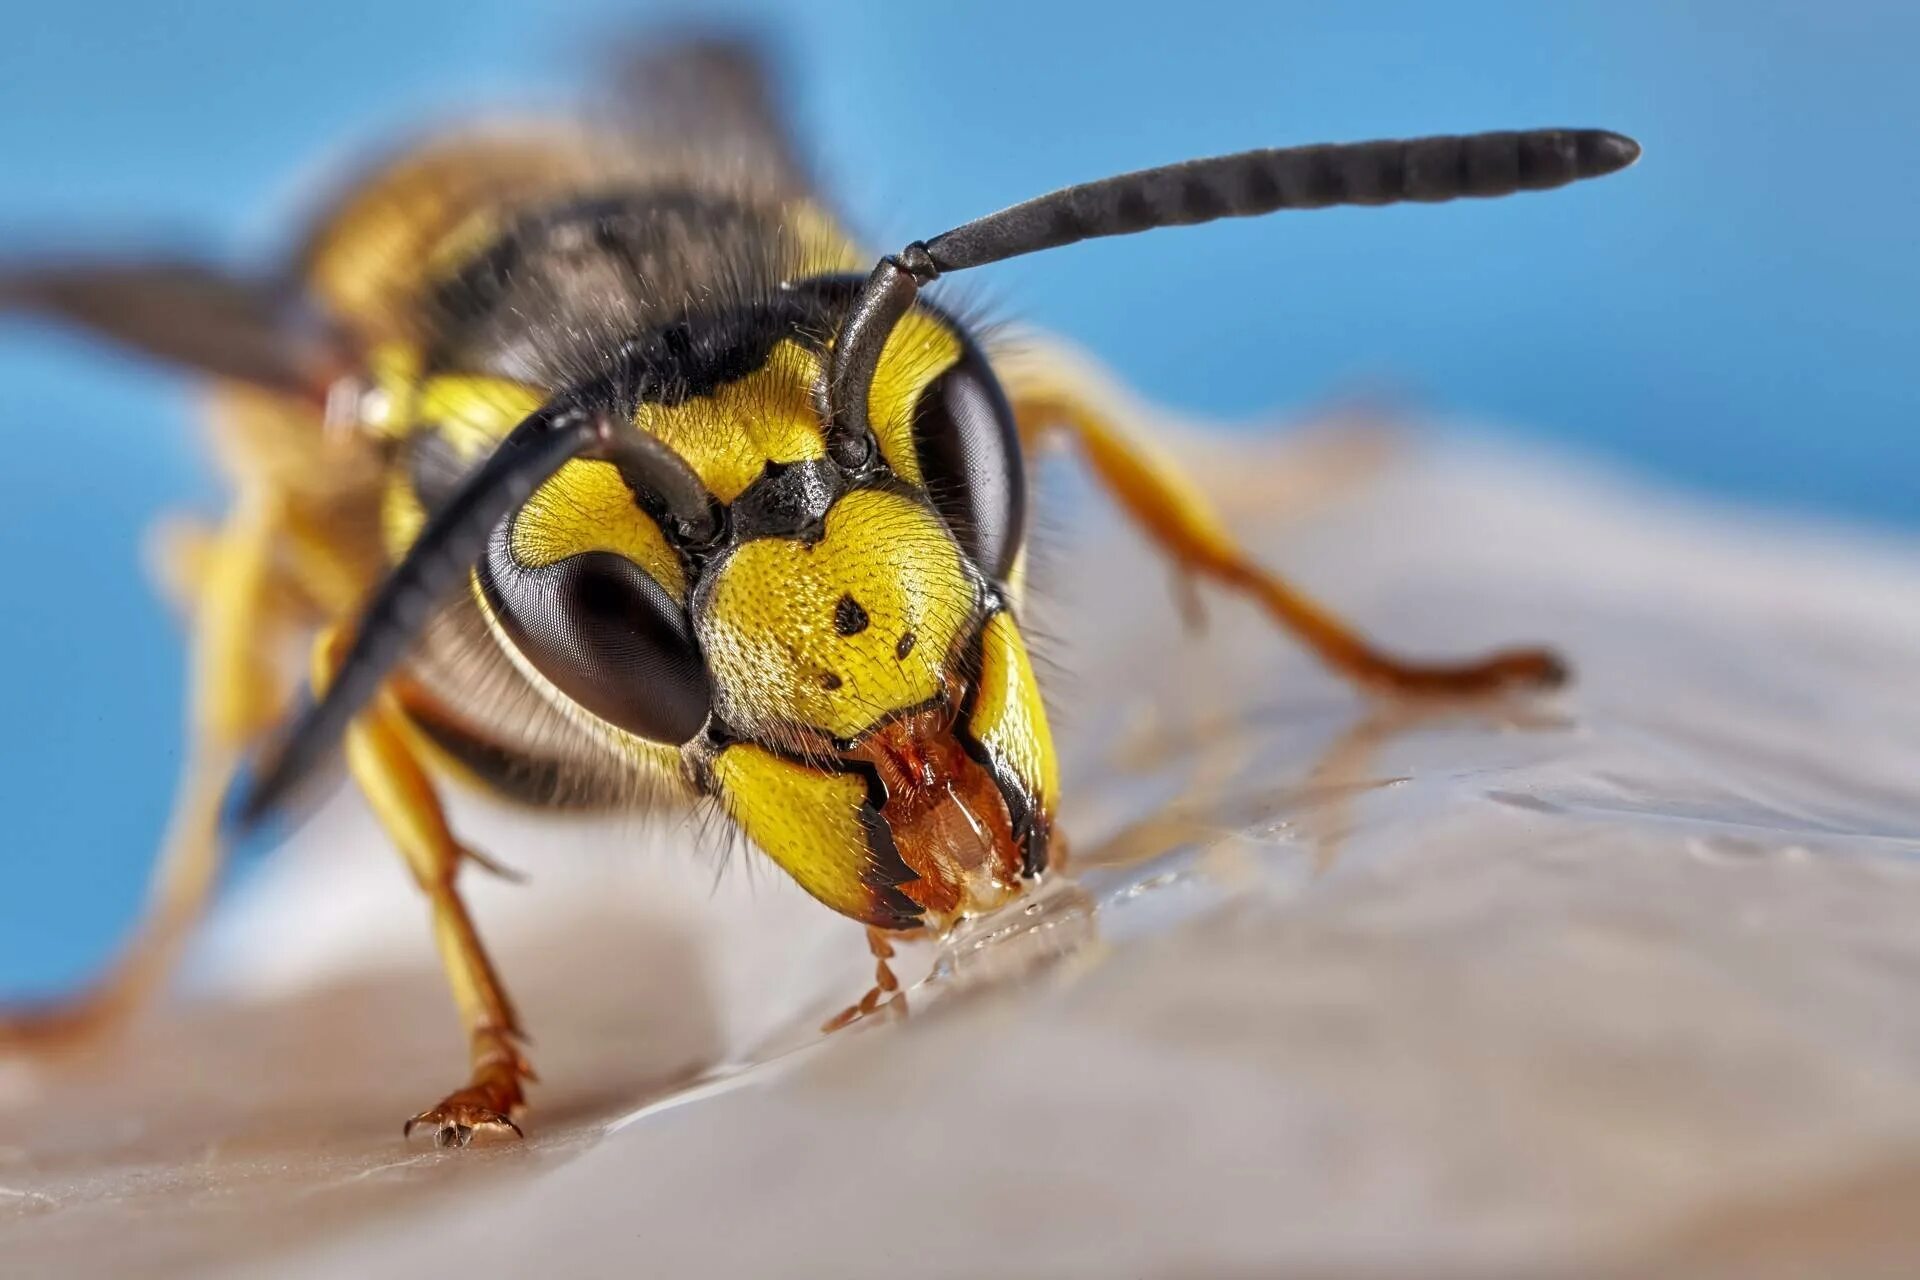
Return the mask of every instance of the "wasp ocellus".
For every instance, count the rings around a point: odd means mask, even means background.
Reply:
[[[458,873],[475,857],[442,817],[441,787],[464,783],[551,808],[643,808],[705,799],[817,900],[866,927],[877,964],[875,987],[844,1019],[898,998],[891,939],[940,932],[1009,901],[1062,861],[1055,751],[1022,632],[1030,456],[1046,441],[1067,442],[1131,519],[1189,576],[1250,597],[1336,671],[1372,691],[1451,694],[1554,685],[1565,673],[1550,652],[1518,649],[1459,664],[1418,665],[1384,653],[1245,554],[1203,498],[1080,365],[1029,356],[1014,364],[927,289],[945,275],[1086,239],[1298,208],[1445,200],[1552,188],[1626,167],[1639,148],[1611,132],[1562,129],[1258,151],[1146,170],[1053,192],[873,260],[812,189],[754,56],[728,42],[692,41],[631,58],[611,120],[480,128],[428,138],[375,166],[319,216],[282,269],[252,278],[182,259],[79,261],[0,273],[0,304],[57,319],[210,378],[212,417],[236,498],[223,524],[175,550],[194,625],[193,760],[185,826],[206,832],[167,862],[149,941],[66,1021],[98,1024],[133,998],[216,877],[221,838],[282,808],[301,782],[339,756],[419,883],[471,1046],[470,1079],[410,1122],[455,1145],[483,1129],[516,1131],[530,1074],[520,1022],[463,902]],[[292,643],[312,653],[309,692],[276,662]]]

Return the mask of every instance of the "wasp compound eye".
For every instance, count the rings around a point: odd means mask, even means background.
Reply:
[[[998,381],[973,343],[964,341],[960,358],[926,387],[915,406],[913,425],[915,447],[928,495],[956,538],[982,572],[1003,585],[1022,544],[1026,511],[1026,496],[1019,440],[1012,412]]]
[[[695,737],[706,722],[713,701],[710,681],[685,609],[632,559],[607,551],[584,552],[544,566],[530,568],[514,558],[509,520],[497,528],[477,573],[483,593],[505,633],[528,662],[568,698],[613,725],[654,742],[680,746]]]

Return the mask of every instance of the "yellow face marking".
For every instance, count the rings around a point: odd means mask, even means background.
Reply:
[[[790,463],[824,456],[824,444],[811,390],[822,373],[820,359],[793,341],[776,343],[762,367],[704,396],[695,397],[676,405],[642,404],[636,413],[636,425],[656,436],[681,455],[721,502],[730,502],[759,477],[769,462]]]
[[[635,562],[678,600],[685,601],[688,587],[681,563],[657,524],[637,506],[632,493],[612,463],[576,459],[568,463],[533,494],[514,519],[511,542],[515,559],[532,569],[553,564],[574,555],[595,551],[614,552]]]
[[[1044,709],[1022,638],[1012,618],[1003,611],[990,619],[982,632],[980,668],[973,711],[967,732],[987,750],[997,764],[1011,772],[1023,784],[1039,810],[1049,811],[1059,789],[1057,763]]]
[[[937,517],[906,497],[863,489],[843,496],[827,514],[823,537],[812,546],[788,539],[760,539],[743,544],[719,569],[699,623],[703,648],[728,721],[743,731],[796,720],[840,739],[852,739],[890,713],[924,703],[941,691],[943,669],[962,628],[973,614],[978,593],[955,544]]]
[[[713,761],[712,770],[729,814],[745,834],[813,896],[836,911],[857,919],[872,919],[877,897],[862,875],[871,858],[860,810],[866,798],[866,783],[856,775],[820,772],[749,744],[730,745]]]
[[[720,500],[729,503],[760,476],[768,462],[790,463],[825,455],[814,390],[826,371],[824,358],[789,340],[776,344],[761,368],[704,396],[676,405],[641,405],[635,422],[678,451]],[[887,341],[869,400],[870,420],[887,463],[907,482],[918,485],[922,479],[913,437],[913,410],[926,386],[960,357],[959,339],[931,314],[917,310],[904,317]]]
[[[923,482],[913,436],[913,411],[926,387],[960,358],[960,342],[951,329],[924,310],[911,310],[895,326],[884,347],[869,397],[869,419],[886,461],[895,472],[915,486]]]

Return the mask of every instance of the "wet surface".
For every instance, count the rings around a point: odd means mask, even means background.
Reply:
[[[1073,873],[947,943],[903,952],[912,1010],[821,1041],[814,1028],[866,984],[862,937],[736,851],[728,862],[674,824],[561,824],[464,804],[460,826],[533,883],[478,885],[475,908],[536,1038],[531,1140],[449,1154],[401,1144],[399,1122],[458,1082],[461,1049],[417,899],[353,802],[336,802],[236,896],[194,962],[199,995],[149,1017],[109,1054],[0,1066],[0,1251],[8,1274],[70,1274],[89,1265],[293,1275],[532,1274],[1273,1274],[1903,1274],[1920,1267],[1920,589],[1920,553],[1686,508],[1531,463],[1455,450],[1386,473],[1306,520],[1275,511],[1240,468],[1209,479],[1273,561],[1404,649],[1440,654],[1549,638],[1575,658],[1579,684],[1550,700],[1426,707],[1368,705],[1319,672],[1242,605],[1207,593],[1205,635],[1184,632],[1161,565],[1096,511],[1039,565],[1059,594],[1031,619],[1060,721]]]

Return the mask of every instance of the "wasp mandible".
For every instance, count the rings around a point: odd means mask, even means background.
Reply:
[[[205,376],[235,500],[223,524],[180,552],[194,617],[194,781],[187,793],[209,824],[256,824],[338,755],[417,879],[470,1042],[470,1079],[410,1122],[448,1146],[517,1126],[530,1074],[520,1022],[460,894],[459,871],[474,855],[447,825],[438,794],[452,781],[553,808],[639,808],[706,799],[818,901],[868,928],[876,985],[849,1017],[896,996],[891,939],[940,932],[1009,901],[1060,861],[1055,753],[1022,631],[1029,459],[1042,441],[1065,440],[1132,520],[1188,575],[1249,597],[1343,677],[1379,692],[1458,694],[1555,685],[1565,672],[1552,653],[1528,648],[1440,666],[1388,655],[1244,553],[1204,499],[1083,374],[1042,359],[1013,366],[926,289],[944,276],[1087,239],[1294,209],[1500,196],[1612,173],[1636,160],[1638,145],[1612,132],[1556,129],[1254,151],[1145,170],[1054,191],[873,260],[813,191],[756,56],[736,43],[702,40],[643,51],[625,68],[616,120],[467,129],[412,145],[372,168],[317,218],[283,268],[255,278],[177,258],[28,266],[0,273],[0,305],[40,313]],[[156,938],[177,933],[215,880],[220,839],[166,866]],[[100,1021],[153,979],[159,947],[140,948],[70,1021]],[[310,646],[311,697],[275,668],[289,643]]]

